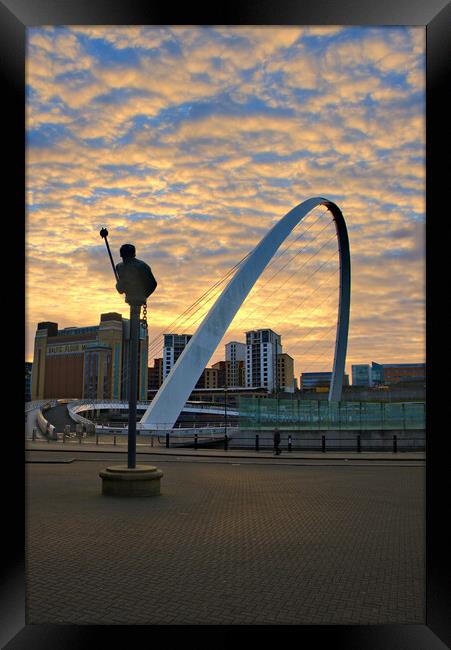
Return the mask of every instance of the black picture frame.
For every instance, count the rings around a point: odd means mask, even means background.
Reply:
[[[187,5],[181,9],[159,3],[141,2],[137,0],[0,0],[0,69],[3,100],[3,137],[4,201],[9,202],[4,214],[6,250],[9,254],[7,283],[11,274],[16,289],[6,286],[8,312],[6,337],[14,339],[15,352],[24,345],[25,230],[24,209],[25,147],[25,36],[27,27],[48,24],[123,24],[322,25],[420,25],[426,27],[427,86],[426,269],[427,322],[426,329],[427,383],[426,552],[427,556],[426,625],[338,626],[261,626],[179,626],[169,627],[25,625],[25,537],[26,493],[24,463],[24,440],[19,423],[23,407],[22,395],[23,385],[22,364],[14,361],[2,368],[12,390],[4,393],[3,432],[7,450],[2,468],[10,472],[3,496],[7,524],[3,531],[5,569],[1,587],[1,644],[8,648],[86,648],[108,643],[110,637],[117,644],[137,645],[139,636],[146,645],[155,644],[155,633],[170,648],[179,642],[216,648],[244,639],[248,642],[283,643],[291,632],[295,644],[341,647],[348,649],[436,650],[451,646],[451,616],[449,598],[449,536],[447,532],[450,486],[448,465],[450,460],[446,413],[449,380],[439,374],[442,366],[448,374],[451,367],[449,347],[446,343],[451,327],[450,316],[444,307],[449,288],[449,281],[438,291],[449,274],[445,266],[448,222],[445,212],[449,182],[449,90],[447,86],[451,57],[451,4],[443,0],[392,0],[388,2],[365,0],[343,0],[337,3],[326,0],[270,0],[230,2],[197,9]]]

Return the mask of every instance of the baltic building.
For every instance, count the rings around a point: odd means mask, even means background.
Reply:
[[[56,322],[42,322],[38,324],[35,339],[32,379],[32,399],[61,398],[105,399],[128,399],[129,381],[129,362],[130,322],[116,312],[102,314],[99,325],[84,327],[69,327],[59,330]],[[138,399],[143,400],[147,399],[148,378],[148,340],[147,331],[142,324],[140,330],[138,373]]]

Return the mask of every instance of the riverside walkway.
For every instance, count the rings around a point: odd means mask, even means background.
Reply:
[[[147,463],[147,457],[152,455],[156,459],[165,456],[167,460],[174,459],[185,459],[211,461],[224,461],[240,459],[244,462],[269,462],[283,465],[305,461],[314,463],[341,464],[346,461],[354,465],[357,461],[380,464],[413,464],[424,467],[426,458],[425,452],[405,452],[375,451],[367,452],[345,451],[328,451],[324,453],[319,451],[305,451],[296,450],[291,452],[284,450],[280,456],[276,457],[271,449],[266,448],[259,451],[231,447],[227,451],[221,448],[204,448],[198,449],[177,447],[173,448],[166,448],[162,445],[153,448],[148,441],[144,442],[137,441],[137,457],[143,457]],[[127,438],[123,437],[115,444],[111,441],[97,444],[93,441],[70,439],[63,443],[62,441],[27,440],[25,446],[26,452],[63,452],[80,458],[105,454],[119,463],[126,459],[127,449]],[[35,454],[27,453],[27,461],[32,462],[39,457]]]
[[[26,441],[27,532],[27,623],[176,625],[181,624],[314,624],[365,625],[394,623],[423,624],[425,620],[425,465],[423,453],[287,452],[276,458],[268,451],[234,450],[138,449],[138,462],[154,464],[164,471],[159,497],[125,499],[101,496],[100,470],[107,465],[126,461],[126,446]]]

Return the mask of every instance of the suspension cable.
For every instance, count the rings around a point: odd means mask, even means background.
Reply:
[[[325,285],[325,280],[323,280],[312,292],[303,298],[301,302],[296,304],[292,309],[292,311],[296,310],[305,303],[307,299],[311,298],[321,287]],[[306,278],[306,280],[311,280],[312,277],[326,265],[335,254],[337,250],[334,250],[327,260],[324,261],[311,275]],[[299,290],[299,286],[287,296],[273,309],[269,312],[265,314],[265,318],[275,312],[291,295]],[[337,269],[334,269],[324,277],[328,279],[337,273]],[[271,325],[273,328],[282,322],[282,319],[280,319]]]
[[[273,295],[280,290],[281,287],[294,275],[298,273],[301,269],[305,267],[308,262],[334,238],[336,237],[335,232],[319,249],[308,258],[307,258],[303,264],[290,275],[288,279],[287,279],[267,296],[266,297],[266,301]],[[235,323],[235,327],[242,323],[246,318],[246,320],[256,312],[256,310],[262,305],[258,304],[250,313],[244,315]],[[309,275],[305,280],[309,279]],[[266,281],[265,285],[268,283]],[[296,288],[299,289],[299,287]]]
[[[275,273],[265,281],[265,283],[258,287],[257,286],[255,290],[251,295],[253,300],[257,294],[261,292],[264,287],[268,285],[271,280],[275,277],[294,259],[316,240],[317,238],[333,220],[328,222],[312,240],[308,242],[283,266]],[[306,234],[310,228],[317,224],[323,214],[324,214],[328,211],[326,210],[321,213],[316,221],[309,226],[306,230],[302,231],[298,237],[283,251],[276,261],[278,261],[293,244]],[[266,271],[270,268],[271,264],[266,267]],[[298,268],[293,274],[299,271]],[[305,266],[305,263],[302,265]]]
[[[223,283],[238,266],[250,255],[252,251],[248,253],[236,264],[218,281],[213,285],[189,307],[181,314],[164,330],[153,339],[149,344],[150,345],[162,334],[169,328],[172,328],[180,319],[180,318],[186,314],[206,296],[218,286]]]
[[[231,273],[244,262],[255,249],[253,249],[228,271],[222,279],[217,282],[211,287],[198,299],[189,307],[174,321],[149,342],[149,353],[161,347],[160,336],[172,328],[183,316],[187,314],[210,293],[217,287],[227,280]],[[325,209],[311,225],[307,228],[292,242],[286,248],[281,255],[276,258],[268,265],[267,269],[278,261],[278,260],[294,243],[306,234],[306,232],[312,228],[329,209]],[[201,319],[199,318],[193,323],[187,323],[187,319],[191,318],[210,302],[214,296],[211,296],[202,305],[200,303],[198,307],[192,314],[179,324],[179,326],[183,325],[184,328],[194,325]],[[280,269],[273,277],[279,273],[282,269]],[[291,262],[290,259],[285,266]],[[219,294],[218,290],[214,295]],[[260,291],[261,287],[256,291]]]

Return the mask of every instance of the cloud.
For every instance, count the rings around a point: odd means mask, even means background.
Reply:
[[[29,28],[27,66],[27,357],[32,353],[36,322],[57,319],[61,326],[96,324],[102,311],[128,312],[122,296],[116,294],[110,266],[98,230],[107,224],[115,257],[124,240],[135,242],[140,255],[151,263],[160,286],[152,297],[151,337],[166,327],[254,247],[275,221],[308,196],[328,196],[342,207],[350,234],[353,285],[348,365],[377,357],[384,361],[419,360],[424,350],[424,214],[425,208],[424,29],[418,28],[273,27],[214,27],[76,26]],[[286,248],[304,228],[304,250],[270,282],[267,278],[285,263],[281,256],[265,271],[211,361],[223,358],[223,343],[230,338],[241,340],[249,327],[273,327],[282,334],[286,351],[294,356],[296,371],[331,368],[338,296],[336,243],[333,239],[308,262],[308,255],[334,234],[333,225],[318,234],[327,214],[313,227],[316,211],[288,238]],[[194,332],[196,321],[213,301],[180,326]]]

